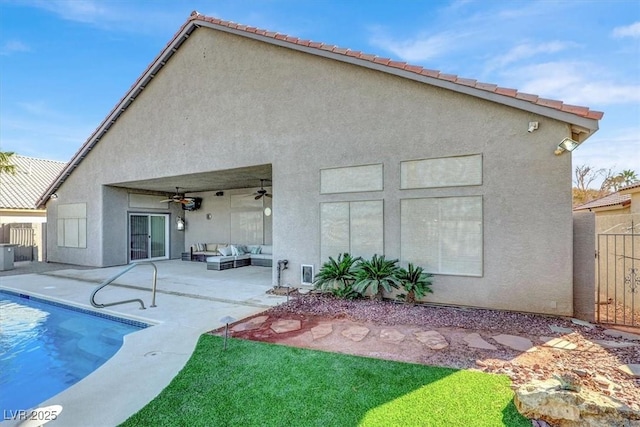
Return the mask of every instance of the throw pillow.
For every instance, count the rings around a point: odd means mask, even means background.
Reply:
[[[255,246],[251,248],[251,254],[260,254],[261,250],[261,247],[259,246]]]
[[[223,248],[218,248],[218,252],[223,256],[230,256],[231,254],[231,248],[229,247],[221,247]]]
[[[231,255],[236,256],[238,256],[238,250],[236,246],[235,245],[231,245],[230,247],[231,251]]]

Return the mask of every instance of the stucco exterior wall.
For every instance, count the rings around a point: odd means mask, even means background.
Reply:
[[[125,207],[118,192],[101,190],[103,184],[271,163],[272,167],[274,260],[289,259],[289,269],[284,272],[283,283],[300,284],[300,264],[320,265],[319,203],[332,201],[384,200],[384,253],[393,259],[400,256],[400,199],[407,198],[482,195],[484,208],[484,277],[437,276],[429,302],[572,315],[572,272],[571,158],[568,153],[556,157],[553,152],[561,138],[571,135],[567,124],[523,111],[367,69],[203,28],[196,30],[97,145],[58,193],[64,199],[90,201],[90,246],[81,254],[55,247],[50,256],[93,266],[124,262],[120,252],[127,232],[121,217]],[[469,154],[483,154],[483,183],[479,186],[400,190],[400,161],[433,158]],[[323,168],[384,163],[384,191],[327,195],[319,195],[319,170]],[[535,133],[527,133],[528,121],[539,121],[540,127]],[[56,224],[53,213],[49,225]]]
[[[595,321],[596,287],[596,266],[595,253],[596,247],[595,214],[591,212],[577,212],[573,214],[574,232],[574,251],[573,258],[574,280],[574,316],[579,319],[591,322]]]

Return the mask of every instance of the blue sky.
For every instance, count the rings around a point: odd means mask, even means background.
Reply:
[[[0,0],[0,150],[34,157],[68,161],[195,9],[206,15],[399,60],[467,78],[471,78],[605,112],[599,131],[573,153],[574,165],[587,164],[616,171],[633,168],[640,176],[640,2],[633,0],[585,1],[519,1],[461,0],[445,1],[269,0],[255,1],[117,0]]]

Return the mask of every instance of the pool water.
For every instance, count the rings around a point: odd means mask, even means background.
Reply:
[[[103,364],[119,350],[123,342],[123,336],[148,326],[143,323],[94,314],[90,311],[50,302],[37,298],[0,291],[0,391],[0,409],[4,412],[30,409],[81,380]]]

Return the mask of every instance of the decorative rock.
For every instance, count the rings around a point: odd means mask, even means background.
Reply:
[[[555,426],[564,427],[633,426],[640,422],[640,412],[633,410],[614,398],[601,395],[584,388],[579,392],[561,390],[559,381],[553,380],[539,381],[535,380],[516,389],[514,402],[518,410],[526,417],[534,419],[543,419]]]
[[[462,339],[467,343],[469,347],[484,349],[493,350],[497,350],[497,347],[491,344],[486,341],[477,333],[471,333],[467,335]]]
[[[366,337],[370,330],[368,328],[361,326],[351,326],[340,333],[347,338],[353,340],[351,341],[357,342],[361,341]]]
[[[439,350],[448,347],[449,345],[444,336],[436,331],[421,331],[413,333],[416,339],[424,344],[431,349],[435,350]]]
[[[248,321],[235,325],[230,329],[234,332],[239,332],[252,330],[257,329],[268,319],[268,316],[258,316],[248,320]]]
[[[616,330],[614,329],[609,329],[604,331],[604,334],[614,337],[623,338],[623,339],[632,340],[639,340],[640,342],[640,335],[630,333]]]
[[[274,332],[279,333],[284,333],[293,331],[301,329],[301,324],[300,320],[292,320],[287,319],[281,320],[271,323],[271,328]]]
[[[581,320],[573,318],[571,319],[572,323],[592,329],[596,326],[586,321]]]
[[[555,338],[551,340],[544,343],[543,346],[550,347],[556,349],[569,350],[573,350],[577,348],[577,345],[568,341],[559,338]]]
[[[636,343],[626,342],[622,342],[606,340],[593,340],[592,342],[601,346],[602,347],[611,349],[620,348],[634,347],[640,345],[640,344]]]
[[[511,335],[503,334],[491,337],[497,342],[501,344],[516,350],[523,351],[527,351],[533,347],[533,343],[529,339],[517,336]]]
[[[330,323],[320,323],[319,325],[314,327],[310,329],[313,339],[316,340],[324,337],[332,333],[333,331],[333,325]]]
[[[573,330],[569,328],[566,328],[554,325],[550,325],[549,327],[553,332],[565,334],[569,334],[573,332]]]
[[[397,344],[401,342],[405,337],[405,335],[395,329],[382,329],[380,332],[380,339],[383,341]]]
[[[640,378],[640,364],[625,364],[627,365],[622,365],[618,366],[618,370],[619,370],[624,373],[633,378]]]

